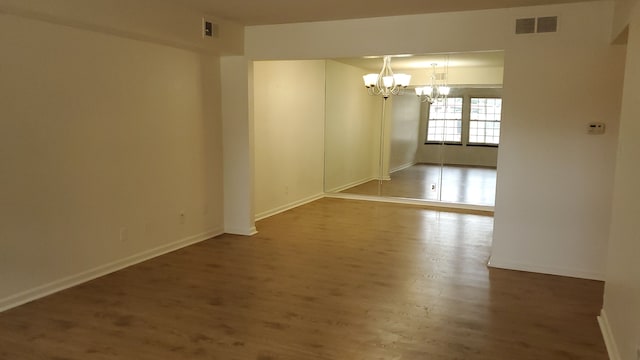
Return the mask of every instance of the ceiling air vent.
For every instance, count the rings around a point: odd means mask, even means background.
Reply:
[[[522,18],[516,20],[516,28],[515,30],[516,34],[528,34],[535,33],[536,19],[534,18]]]
[[[557,16],[554,16],[550,17],[541,17],[537,18],[537,33],[542,33],[557,32],[558,20]]]

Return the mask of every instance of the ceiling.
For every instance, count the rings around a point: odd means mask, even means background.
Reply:
[[[166,0],[172,1],[181,6],[187,6],[197,11],[228,20],[247,25],[259,25],[348,19],[443,12],[489,9],[556,4],[562,3],[581,2],[586,0],[442,0],[438,1],[432,0]]]

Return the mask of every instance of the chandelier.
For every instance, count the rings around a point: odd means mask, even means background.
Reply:
[[[427,102],[431,104],[438,101],[444,100],[449,94],[451,89],[447,86],[448,66],[448,60],[447,65],[445,69],[444,78],[442,79],[440,84],[437,84],[438,80],[436,74],[436,65],[438,64],[433,63],[431,64],[433,71],[430,77],[430,81],[429,85],[422,87],[416,87],[415,91],[421,102]]]
[[[368,91],[369,95],[381,95],[385,100],[392,95],[402,95],[405,88],[406,89],[410,82],[411,76],[407,74],[394,74],[391,68],[391,56],[383,56],[383,67],[379,74],[368,74],[363,76],[364,83]]]

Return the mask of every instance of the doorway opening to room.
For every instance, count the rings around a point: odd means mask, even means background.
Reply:
[[[503,52],[497,51],[400,57],[392,57],[393,71],[412,74],[411,83],[403,95],[390,97],[385,104],[380,96],[370,96],[363,85],[363,75],[379,71],[383,58],[367,58],[308,60],[253,61],[255,157],[254,194],[256,219],[261,219],[325,196],[371,200],[380,200],[476,210],[492,211],[495,202],[498,146],[500,142],[500,130],[502,99]],[[433,102],[421,102],[413,89],[427,85],[434,74],[430,63],[442,64],[444,58],[448,58],[448,70],[445,75],[450,91],[447,97]],[[436,76],[441,77],[442,65],[435,65]],[[304,91],[296,91],[300,86],[304,83]]]

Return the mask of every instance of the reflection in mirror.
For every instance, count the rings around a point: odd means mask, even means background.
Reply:
[[[478,52],[474,53],[445,54],[392,58],[393,71],[412,74],[411,87],[429,86],[432,78],[445,81],[451,88],[448,98],[430,103],[421,101],[410,88],[403,96],[391,96],[383,107],[383,98],[368,95],[362,84],[362,74],[379,71],[382,62],[381,58],[328,60],[326,64],[325,173],[325,192],[332,193],[396,197],[453,203],[493,206],[495,196],[497,157],[500,130],[503,60],[503,52]],[[432,63],[438,64],[434,75]]]

